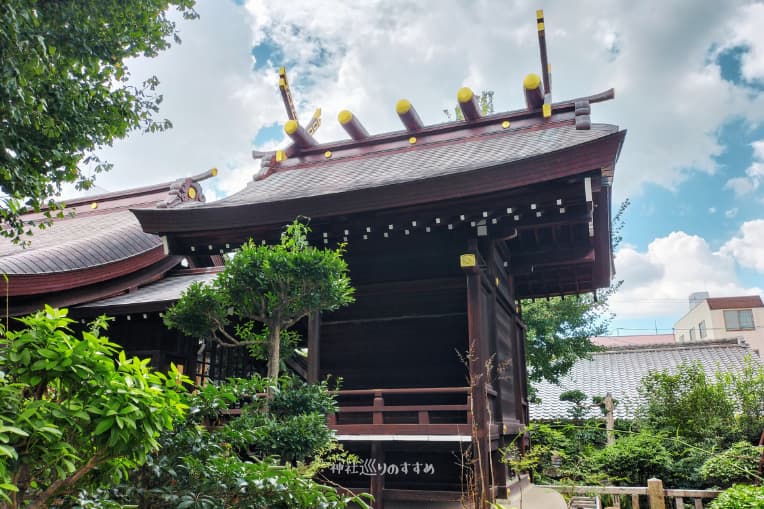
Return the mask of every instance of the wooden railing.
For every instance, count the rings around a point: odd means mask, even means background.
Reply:
[[[705,501],[709,501],[717,497],[721,491],[713,490],[664,489],[661,479],[650,479],[646,487],[585,486],[540,485],[540,487],[552,489],[564,494],[580,496],[585,495],[594,495],[601,502],[602,495],[610,495],[613,501],[610,506],[601,506],[618,508],[622,507],[620,501],[622,496],[631,497],[631,507],[635,509],[640,508],[639,501],[641,496],[647,497],[650,509],[667,509],[666,499],[673,499],[674,505],[669,507],[684,509],[685,499],[694,502],[695,509],[702,509]]]
[[[470,436],[472,424],[471,399],[471,391],[469,387],[448,387],[444,388],[373,389],[355,390],[343,390],[336,393],[339,409],[336,413],[329,416],[329,425],[341,434],[402,434],[457,435]],[[495,391],[490,390],[489,395],[495,395]]]

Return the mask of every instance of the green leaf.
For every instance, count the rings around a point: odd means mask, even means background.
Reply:
[[[96,426],[94,433],[95,435],[99,435],[107,431],[113,427],[114,421],[114,417],[110,417],[100,421]]]

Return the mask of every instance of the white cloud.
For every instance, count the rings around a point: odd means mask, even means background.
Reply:
[[[737,207],[732,207],[734,208],[729,209],[724,212],[725,217],[729,219],[735,218],[738,214],[739,210]]]
[[[703,238],[682,232],[673,232],[651,242],[645,252],[640,252],[632,246],[623,246],[616,254],[617,278],[624,281],[622,288],[610,299],[611,307],[619,318],[636,318],[660,316],[681,317],[687,310],[689,294],[698,291],[708,291],[713,297],[760,294],[761,289],[740,283],[736,275],[735,262],[738,255],[729,248],[714,252]],[[764,221],[760,221],[761,236],[764,240]],[[759,241],[759,249],[764,251],[764,241]]]
[[[293,84],[310,77],[311,84],[299,93],[306,116],[316,106],[322,106],[328,118],[318,137],[327,140],[345,136],[332,117],[341,109],[349,106],[372,132],[401,128],[393,112],[394,102],[403,95],[412,100],[426,123],[443,121],[442,110],[453,106],[455,90],[464,83],[476,89],[493,88],[498,110],[523,107],[519,84],[524,74],[539,69],[532,4],[512,5],[489,1],[478,3],[441,2],[425,14],[417,2],[346,4],[308,0],[290,2],[251,0],[246,7],[252,13],[254,40],[275,43],[292,63]],[[549,53],[554,72],[554,95],[558,99],[587,95],[614,86],[618,97],[612,104],[594,106],[593,120],[614,122],[630,129],[616,176],[617,195],[631,194],[648,181],[673,189],[694,171],[713,173],[716,169],[715,157],[722,153],[717,131],[723,120],[739,116],[752,121],[764,119],[764,102],[722,79],[720,69],[710,56],[714,47],[724,47],[745,36],[727,29],[750,17],[751,6],[738,2],[721,5],[712,1],[687,3],[667,2],[658,9],[648,2],[609,2],[591,1],[587,10],[567,2],[555,2],[546,9]],[[323,52],[330,58],[317,67],[315,57]]]
[[[717,211],[716,207],[709,207],[708,209],[708,213],[711,214],[715,214]]]
[[[748,50],[741,56],[741,71],[744,78],[749,81],[764,81],[764,37],[762,37],[762,27],[764,27],[764,3],[755,2],[750,5],[745,6],[740,9],[741,14],[735,23],[729,25],[732,36],[725,47],[742,46]]]
[[[200,21],[179,21],[183,43],[153,59],[138,59],[130,67],[137,80],[156,73],[165,99],[161,113],[176,124],[170,132],[143,136],[136,134],[102,153],[115,164],[115,171],[99,177],[99,185],[111,191],[186,176],[216,165],[222,170],[214,187],[224,194],[241,187],[259,164],[251,159],[252,140],[260,128],[286,120],[277,87],[277,66],[287,61],[294,95],[303,122],[320,105],[325,119],[316,137],[322,141],[347,138],[335,119],[340,109],[351,108],[372,134],[401,128],[393,108],[400,97],[410,98],[426,124],[444,121],[443,109],[454,107],[456,89],[465,84],[476,90],[493,89],[497,111],[524,107],[520,83],[527,72],[538,72],[539,64],[534,11],[537,5],[521,1],[512,5],[497,1],[461,2],[450,0],[427,6],[413,0],[354,2],[334,2],[326,0],[251,0],[243,7],[229,1],[199,0]],[[753,123],[764,120],[764,96],[723,80],[713,51],[744,44],[751,49],[743,58],[744,75],[756,78],[762,45],[755,23],[763,6],[740,0],[721,3],[710,0],[664,3],[659,10],[650,2],[590,0],[585,10],[575,3],[558,1],[547,5],[548,44],[556,101],[581,96],[616,87],[616,101],[593,106],[593,121],[617,123],[630,131],[617,169],[615,188],[617,202],[649,181],[672,189],[694,172],[715,172],[715,157],[722,152],[717,130],[727,119],[742,118]],[[278,50],[270,64],[254,73],[251,47],[266,42]]]
[[[744,177],[737,177],[729,179],[725,184],[725,188],[732,189],[737,197],[741,197],[751,193],[759,188],[764,178],[764,140],[760,140],[752,143],[753,151],[753,162],[746,170]]]
[[[754,269],[764,274],[764,218],[743,223],[740,228],[739,234],[726,242],[719,251],[725,255],[734,257],[742,266]]]

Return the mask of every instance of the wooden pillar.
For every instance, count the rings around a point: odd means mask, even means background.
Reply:
[[[374,498],[373,509],[384,509],[384,471],[378,475],[372,475],[370,478],[370,493]],[[381,443],[377,442],[372,443],[371,455],[376,465],[381,465],[385,463],[385,455]]]
[[[472,429],[474,474],[478,499],[477,508],[483,509],[491,499],[490,480],[490,471],[491,461],[487,404],[486,341],[483,332],[484,311],[481,302],[481,273],[478,264],[479,253],[476,242],[470,242],[469,249],[472,252],[461,256],[460,263],[467,276],[467,303],[469,351],[468,352],[473,424]]]
[[[320,373],[320,313],[316,312],[310,314],[308,318],[308,340],[307,379],[308,383],[314,384],[319,381]]]
[[[647,491],[650,509],[666,509],[665,502],[665,495],[662,481],[656,478],[648,479]]]

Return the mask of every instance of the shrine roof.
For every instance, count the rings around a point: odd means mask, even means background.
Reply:
[[[42,229],[34,225],[44,221],[44,211],[22,216],[33,233],[20,239],[26,244],[15,244],[6,238],[0,238],[0,270],[9,277],[7,282],[0,282],[0,287],[11,296],[40,294],[71,289],[119,277],[152,265],[166,257],[160,237],[143,231],[138,221],[130,211],[132,207],[159,206],[170,207],[193,201],[204,201],[204,196],[198,181],[213,175],[217,172],[212,170],[196,176],[161,184],[75,199],[68,202],[61,217],[55,217]]]
[[[96,309],[100,312],[106,312],[118,308],[140,307],[147,304],[155,305],[159,303],[170,303],[179,299],[181,295],[191,284],[196,282],[205,283],[214,280],[218,274],[217,270],[204,271],[206,272],[174,275],[167,276],[156,282],[150,283],[137,289],[137,290],[113,297],[91,302],[76,307],[80,309]]]
[[[84,214],[69,218],[56,220],[52,226],[43,230],[35,231],[28,247],[24,248],[7,242],[0,243],[0,269],[7,274],[39,274],[78,270],[114,262],[144,253],[161,245],[161,239],[154,235],[144,233],[133,214],[125,209],[102,214]]]
[[[578,128],[572,110],[573,102],[563,104],[550,119],[532,118],[523,110],[524,118],[508,121],[509,114],[485,117],[474,123],[452,123],[426,128],[416,133],[403,131],[370,138],[361,142],[340,142],[315,146],[281,162],[263,159],[264,169],[241,191],[219,201],[176,209],[133,209],[145,231],[162,234],[243,227],[256,224],[282,224],[301,214],[314,218],[429,203],[502,191],[614,166],[626,132],[611,124],[592,124],[585,129]]]
[[[548,125],[514,129],[499,129],[478,134],[455,132],[452,137],[430,141],[421,135],[414,147],[405,140],[392,147],[387,144],[377,147],[368,147],[364,153],[352,148],[335,150],[330,160],[323,157],[283,166],[264,178],[250,182],[244,190],[220,201],[200,206],[209,208],[289,200],[313,196],[343,193],[472,172],[485,168],[499,166],[587,143],[618,132],[618,128],[612,125],[596,124],[588,130],[576,130],[573,121]]]

